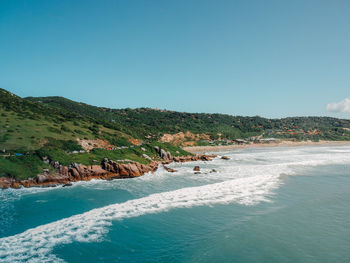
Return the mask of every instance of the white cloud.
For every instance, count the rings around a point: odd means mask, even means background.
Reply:
[[[345,98],[343,101],[332,103],[327,104],[326,109],[329,112],[349,112],[350,114],[350,100],[349,98]]]

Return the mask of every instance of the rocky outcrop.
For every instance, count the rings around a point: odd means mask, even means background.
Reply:
[[[162,134],[164,135],[160,138],[160,142],[166,142],[171,143],[175,145],[180,145],[187,146],[194,145],[196,141],[203,140],[209,140],[211,139],[209,135],[207,134],[195,134],[188,131],[184,133],[183,132],[179,132],[174,134]]]
[[[158,151],[163,160],[159,162],[153,160],[147,165],[136,162],[128,161],[127,163],[110,160],[106,158],[102,161],[100,165],[93,165],[87,166],[75,163],[69,166],[64,166],[56,162],[50,161],[50,164],[58,170],[58,174],[49,174],[45,173],[37,175],[36,178],[30,178],[26,180],[21,180],[21,181],[6,177],[0,177],[0,189],[25,187],[42,186],[46,187],[60,185],[70,186],[71,182],[86,181],[93,179],[106,179],[104,180],[115,179],[130,178],[137,177],[149,172],[155,172],[158,168],[159,164],[167,164],[173,162],[206,161],[212,160],[217,155],[201,155],[181,156],[173,157],[170,153],[163,150],[163,155],[161,149],[158,148]],[[164,166],[165,170],[170,172],[174,172],[177,170]]]
[[[168,166],[163,165],[164,169],[168,172],[174,173],[172,172],[177,172],[177,170],[172,168],[166,167]]]
[[[35,179],[36,183],[39,185],[44,185],[59,184],[63,184],[68,183],[70,178],[66,175],[57,174],[53,175],[39,174]],[[33,182],[29,182],[27,183],[31,183]]]
[[[0,177],[0,187],[4,188],[8,188],[11,187],[12,183],[16,182],[15,181],[14,179],[6,177]]]
[[[210,161],[214,158],[218,156],[216,155],[191,155],[189,156],[183,156],[173,157],[173,161],[178,162],[182,162],[199,161]]]
[[[159,155],[161,159],[165,160],[169,160],[171,161],[173,157],[172,156],[170,152],[160,148],[157,146],[154,147],[155,150]]]
[[[152,161],[152,158],[146,154],[142,154],[143,158],[148,159],[146,160]]]
[[[136,177],[144,174],[149,172],[153,172],[157,170],[158,166],[158,162],[156,162],[152,161],[149,165],[146,165],[135,162],[123,164],[118,163],[114,161],[106,159],[105,158],[101,165],[101,168],[121,178],[125,178]]]

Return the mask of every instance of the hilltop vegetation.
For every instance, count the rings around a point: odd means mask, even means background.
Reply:
[[[109,128],[123,132],[129,135],[139,139],[143,138],[147,135],[153,137],[154,131],[148,127],[146,129],[141,125],[135,124],[131,122],[119,120],[118,115],[120,114],[116,114],[115,110],[101,107],[98,107],[79,102],[76,102],[62,97],[55,96],[51,97],[30,97],[24,98],[28,101],[51,107],[57,110],[64,110],[75,113],[83,118],[87,118],[93,120],[97,123]]]
[[[350,140],[350,121],[348,120],[325,117],[294,117],[279,119],[268,119],[257,116],[253,117],[234,116],[223,114],[189,113],[146,108],[128,109],[111,109],[92,106],[82,103],[75,102],[61,97],[41,97],[37,98],[29,97],[28,100],[61,109],[68,109],[84,117],[97,118],[106,125],[112,127],[120,127],[120,130],[127,131],[133,136],[137,138],[143,138],[147,137],[155,139],[159,139],[163,134],[167,133],[171,134],[188,131],[195,134],[206,134],[210,136],[212,140],[246,138],[257,136],[281,138],[294,138],[298,140]]]

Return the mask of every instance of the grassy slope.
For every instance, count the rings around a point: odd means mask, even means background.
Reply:
[[[150,135],[154,133],[148,128],[146,132],[141,125],[135,125],[135,123],[131,123],[120,121],[116,118],[120,114],[116,114],[113,110],[106,108],[98,107],[86,104],[81,102],[76,102],[62,97],[55,96],[51,97],[29,97],[25,98],[27,101],[36,102],[42,105],[47,105],[54,108],[59,110],[64,109],[77,114],[83,117],[87,117],[95,120],[99,123],[114,130],[118,130],[134,137],[135,138],[142,138],[146,135]]]
[[[30,177],[35,177],[37,174],[42,173],[43,169],[50,169],[53,173],[54,169],[51,166],[45,163],[40,159],[38,155],[29,155],[27,156],[13,157],[5,158],[0,156],[0,176],[7,176],[15,178],[20,180],[29,178]]]
[[[147,108],[129,109],[111,109],[101,108],[68,100],[60,97],[42,97],[38,98],[27,98],[32,101],[39,101],[46,105],[51,105],[57,108],[68,108],[84,116],[97,117],[108,125],[116,125],[128,130],[137,137],[151,136],[158,139],[163,133],[174,133],[182,131],[190,131],[194,133],[203,133],[210,134],[213,139],[218,138],[218,133],[222,134],[222,137],[231,139],[238,138],[246,138],[252,136],[264,134],[268,135],[270,130],[277,130],[286,131],[290,129],[302,129],[306,132],[310,129],[318,129],[322,131],[321,135],[314,136],[294,135],[295,136],[273,134],[273,137],[288,138],[296,138],[302,140],[309,139],[316,140],[320,139],[335,140],[350,140],[350,133],[346,131],[343,137],[344,130],[341,128],[350,128],[350,121],[327,117],[298,117],[279,119],[268,119],[256,116],[252,117],[233,116],[222,114],[185,113],[170,111],[161,111]]]
[[[196,133],[208,133],[215,137],[220,132],[232,137],[237,137],[257,135],[261,132],[259,129],[250,128],[249,125],[250,120],[254,120],[260,124],[266,120],[259,117],[249,118],[251,117],[237,117],[221,114],[200,114],[184,113],[169,111],[160,111],[147,108],[131,109],[112,109],[97,107],[82,103],[73,101],[60,97],[28,97],[27,100],[40,103],[62,109],[69,109],[81,115],[99,119],[102,122],[108,125],[121,127],[121,130],[126,129],[135,137],[139,137],[150,136],[154,138],[158,138],[164,133],[175,133],[181,131],[190,131]],[[241,123],[241,119],[248,120]]]
[[[83,153],[71,154],[67,155],[63,150],[55,149],[51,148],[39,151],[39,156],[48,156],[50,159],[58,161],[64,165],[69,165],[72,163],[80,163],[85,165],[89,165],[98,164],[105,158],[117,161],[118,160],[124,160],[126,159],[134,161],[145,164],[151,162],[142,156],[144,153],[153,159],[158,159],[160,160],[158,155],[154,149],[155,144],[156,145],[170,152],[174,156],[181,156],[188,155],[189,153],[172,145],[168,144],[156,143],[151,144],[147,144],[140,146],[135,146],[124,149],[112,150],[98,149],[94,149],[89,153]],[[143,148],[144,150],[140,149]]]
[[[81,148],[76,142],[76,138],[85,139],[103,139],[116,146],[130,146],[131,144],[128,140],[132,138],[130,135],[120,131],[120,128],[126,129],[120,125],[118,127],[111,125],[107,127],[99,120],[94,119],[93,116],[83,115],[76,112],[71,108],[65,109],[46,105],[25,100],[4,90],[0,90],[0,149],[6,149],[6,154],[21,153],[25,155],[19,156],[5,157],[1,153],[0,160],[0,176],[4,175],[23,179],[34,176],[48,168],[52,170],[48,165],[41,161],[40,157],[45,155],[49,157],[53,160],[58,161],[64,165],[68,165],[74,162],[88,165],[100,163],[104,157],[114,160],[127,159],[144,163],[149,163],[142,155],[144,152],[150,156],[156,156],[152,147],[145,145],[147,151],[143,152],[140,147],[135,147],[113,151],[109,151],[102,149],[97,149],[89,153],[71,154],[67,154],[66,151],[80,150]],[[162,148],[168,148],[174,154],[176,154],[172,146],[162,145]]]
[[[95,139],[101,138],[109,141],[113,144],[119,141],[126,143],[131,136],[118,130],[106,127],[95,120],[86,116],[82,116],[77,114],[72,111],[68,111],[63,109],[58,109],[24,100],[3,90],[0,90],[0,139],[1,147],[10,150],[33,150],[38,149],[46,143],[49,137],[59,140],[76,140],[76,138]]]

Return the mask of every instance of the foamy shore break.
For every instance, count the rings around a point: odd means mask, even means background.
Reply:
[[[24,180],[17,180],[13,178],[5,177],[0,177],[0,189],[28,187],[52,187],[60,185],[70,186],[72,182],[87,181],[94,179],[110,180],[115,179],[133,178],[136,177],[141,176],[149,172],[154,172],[158,169],[159,165],[163,165],[164,169],[170,172],[174,172],[175,170],[164,166],[173,162],[209,161],[218,156],[214,155],[210,155],[198,154],[186,156],[178,156],[174,157],[169,154],[169,156],[160,161],[153,160],[147,165],[141,164],[137,162],[119,163],[105,158],[100,165],[93,165],[87,166],[79,164],[73,164],[68,167],[60,165],[58,174],[50,175],[38,174],[35,178],[31,178]]]
[[[350,145],[350,141],[329,141],[321,140],[317,142],[311,141],[301,141],[297,142],[286,140],[281,140],[277,142],[263,143],[258,143],[260,144],[255,143],[236,145],[232,145],[210,146],[191,146],[182,148],[184,149],[184,150],[192,153],[215,152],[236,149],[248,148],[263,147],[284,147],[307,146],[331,146]]]

